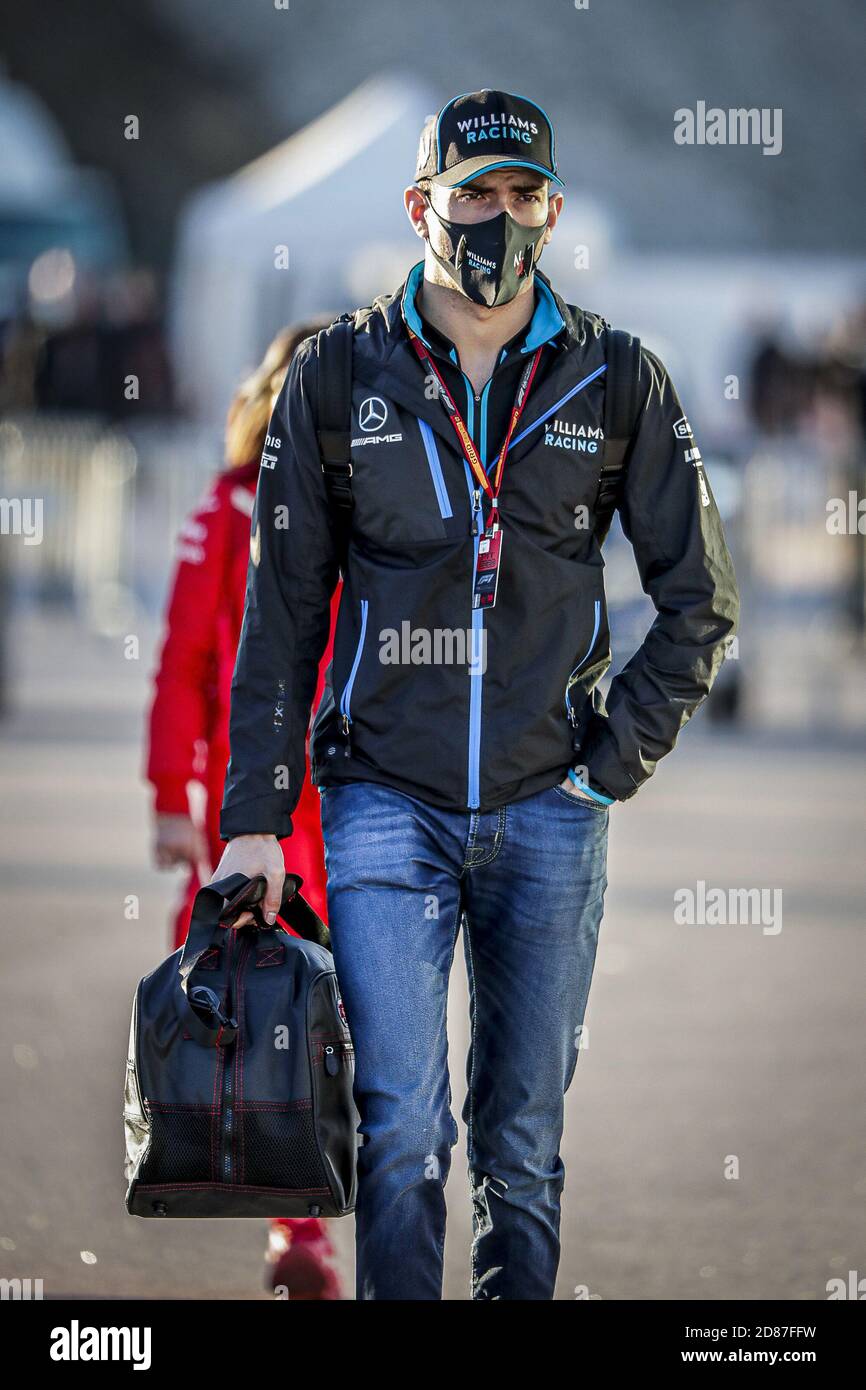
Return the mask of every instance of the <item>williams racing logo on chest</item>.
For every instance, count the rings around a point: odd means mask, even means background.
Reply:
[[[544,445],[576,453],[593,455],[597,454],[604,441],[604,433],[602,428],[580,424],[557,418],[551,418],[544,426]]]

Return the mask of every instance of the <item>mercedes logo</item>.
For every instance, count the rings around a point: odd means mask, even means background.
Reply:
[[[384,401],[380,397],[372,396],[365,399],[361,404],[359,410],[359,428],[364,433],[378,430],[383,427],[388,417],[388,409]]]

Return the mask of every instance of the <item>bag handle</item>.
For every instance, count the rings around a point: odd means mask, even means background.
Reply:
[[[239,873],[200,888],[194,901],[189,931],[178,967],[180,990],[177,999],[179,1015],[191,1036],[205,1046],[229,1046],[237,1037],[237,1020],[224,1014],[221,1001],[225,980],[221,980],[221,991],[202,985],[190,986],[190,977],[201,959],[211,947],[220,944],[226,931],[243,910],[251,910],[254,918],[253,930],[268,933],[279,929],[266,924],[259,905],[267,888],[267,879],[263,874],[251,878]],[[299,892],[304,879],[294,874],[286,874],[278,916],[300,936],[330,950],[330,935],[326,925]],[[211,1023],[206,1022],[201,1013],[210,1014]]]

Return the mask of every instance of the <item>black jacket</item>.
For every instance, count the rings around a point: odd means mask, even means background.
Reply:
[[[538,274],[535,315],[528,330],[505,347],[491,382],[477,398],[450,345],[419,318],[413,299],[422,273],[419,265],[401,289],[356,314],[352,435],[354,513],[330,677],[311,738],[312,776],[318,786],[359,779],[380,782],[444,808],[489,810],[557,784],[575,764],[588,769],[590,785],[618,800],[628,799],[649,776],[710,688],[738,616],[738,591],[717,508],[675,389],[657,357],[642,351],[639,424],[631,447],[620,512],[645,588],[659,613],[643,643],[611,686],[605,705],[595,688],[610,662],[601,544],[595,530],[604,397],[605,325],[600,317],[563,303]],[[257,831],[287,836],[305,772],[305,740],[339,564],[316,437],[316,339],[309,339],[292,364],[269,427],[254,509],[246,607],[232,687],[231,748],[220,827],[224,838]],[[508,457],[500,503],[504,548],[496,606],[485,612],[471,609],[480,501],[449,419],[408,339],[406,321],[425,338],[487,465],[498,453],[527,349],[545,343],[536,379]]]

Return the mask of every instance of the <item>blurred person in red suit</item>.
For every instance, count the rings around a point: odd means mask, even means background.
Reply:
[[[240,387],[229,410],[226,429],[226,463],[181,528],[147,730],[146,777],[153,787],[154,857],[158,868],[186,867],[188,872],[172,925],[173,947],[181,946],[187,937],[193,901],[200,886],[209,882],[225,848],[219,834],[219,817],[229,753],[230,688],[241,629],[250,545],[250,524],[260,461],[271,410],[294,352],[304,339],[328,323],[328,319],[287,328],[273,340],[260,366]],[[268,1281],[274,1289],[284,1289],[291,1299],[331,1300],[341,1297],[337,1277],[330,1264],[332,1248],[319,1219],[279,1219],[272,1222],[268,1251]],[[318,794],[309,781],[309,767],[290,838],[281,842],[287,869],[304,879],[303,893],[319,915],[327,921],[325,869]],[[315,704],[321,699],[325,671],[331,659],[334,622],[339,602],[339,586],[332,602],[331,635],[320,665]]]

